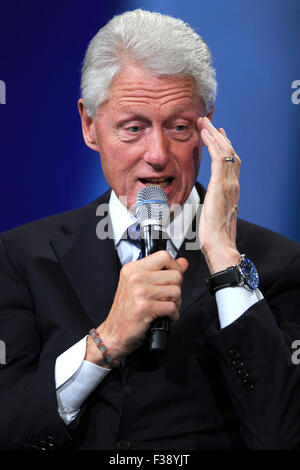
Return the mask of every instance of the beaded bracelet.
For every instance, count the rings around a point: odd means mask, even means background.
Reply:
[[[103,357],[105,361],[110,367],[115,368],[119,366],[120,365],[119,361],[114,359],[109,355],[107,353],[107,349],[95,328],[94,328],[90,330],[89,334],[92,338],[96,344],[98,348],[102,353]]]

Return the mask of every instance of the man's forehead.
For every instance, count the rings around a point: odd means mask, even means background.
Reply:
[[[185,75],[179,76],[175,76],[155,75],[149,72],[133,66],[122,68],[112,81],[108,91],[108,96],[114,96],[134,93],[138,95],[148,94],[159,97],[159,96],[163,96],[173,90],[176,91],[184,90],[191,93],[196,93],[196,83],[193,77]]]
[[[150,75],[139,78],[131,75],[127,76],[126,75],[121,77],[112,83],[107,96],[116,98],[120,97],[133,96],[140,97],[147,96],[153,99],[162,99],[170,94],[174,94],[192,96],[197,94],[196,85],[194,81],[191,77],[184,77],[180,78],[176,77],[172,78],[168,77],[154,77]]]
[[[145,106],[145,103],[129,103],[124,102],[115,107],[115,111],[121,114],[123,118],[131,119],[129,118],[146,119],[149,117],[148,114],[149,109],[155,109],[155,107],[150,104],[150,106]],[[189,117],[198,116],[201,111],[203,107],[201,102],[199,101],[198,105],[194,102],[187,103],[187,102],[173,106],[171,101],[170,104],[170,109],[168,110],[166,106],[167,116],[165,117],[169,117],[184,116]],[[165,109],[163,107],[158,109]]]
[[[108,102],[112,105],[114,109],[123,112],[139,112],[140,109],[148,105],[153,106],[161,106],[168,107],[168,105],[172,106],[175,113],[181,112],[188,107],[190,111],[197,110],[203,101],[198,94],[196,88],[192,82],[183,79],[167,80],[161,80],[157,83],[150,79],[139,82],[132,80],[125,80],[121,83],[115,83],[108,92]]]

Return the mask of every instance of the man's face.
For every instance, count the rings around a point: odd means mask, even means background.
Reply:
[[[177,78],[158,78],[129,65],[116,77],[110,87],[107,101],[99,108],[97,117],[92,123],[89,130],[90,147],[100,152],[103,171],[106,180],[118,197],[127,195],[127,208],[134,206],[139,189],[149,184],[159,184],[166,192],[170,205],[175,203],[182,204],[186,201],[197,177],[201,160],[201,149],[202,145],[197,128],[197,117],[205,115],[204,104],[197,94],[195,82],[191,77]]]

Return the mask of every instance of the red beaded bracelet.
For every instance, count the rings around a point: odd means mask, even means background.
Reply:
[[[107,349],[95,328],[94,328],[90,330],[89,334],[92,338],[96,344],[98,348],[102,353],[104,359],[110,367],[115,368],[119,366],[120,364],[119,360],[114,359],[109,355],[107,353]]]

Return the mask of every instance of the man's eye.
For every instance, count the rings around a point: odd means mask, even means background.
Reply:
[[[181,124],[173,125],[169,128],[169,133],[171,137],[175,139],[184,141],[189,139],[192,136],[193,132],[193,126],[189,123],[185,124]]]
[[[174,126],[173,128],[175,131],[182,132],[186,130],[187,128],[187,126],[183,125],[176,125],[178,126]]]
[[[140,132],[141,128],[140,126],[131,126],[127,128],[126,129],[126,130],[132,133],[136,133]]]

